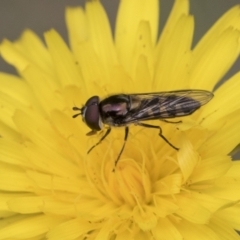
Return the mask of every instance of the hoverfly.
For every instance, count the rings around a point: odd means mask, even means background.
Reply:
[[[148,128],[155,128],[159,130],[159,136],[169,145],[176,150],[178,150],[178,148],[168,141],[166,137],[162,134],[162,130],[160,126],[152,125],[143,122],[141,121],[154,120],[162,120],[168,122],[166,119],[185,116],[192,114],[203,105],[210,101],[214,95],[213,93],[205,90],[180,90],[176,91],[161,92],[128,94],[119,94],[110,96],[100,101],[99,96],[93,96],[87,100],[86,104],[81,108],[73,107],[73,111],[81,111],[73,116],[74,118],[82,114],[82,119],[91,130],[87,135],[89,136],[95,134],[104,128],[104,124],[109,127],[101,139],[86,152],[89,153],[109,135],[111,131],[111,127],[125,127],[125,131],[124,142],[122,147],[115,162],[115,166],[117,165],[125,146],[128,137],[129,129],[129,125],[132,124]]]

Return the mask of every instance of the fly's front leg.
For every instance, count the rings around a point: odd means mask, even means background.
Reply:
[[[100,142],[98,142],[89,149],[87,153],[88,154],[98,145],[108,136],[111,131],[111,128],[108,128],[106,132],[103,136],[99,141]]]
[[[168,141],[166,137],[162,134],[162,130],[160,126],[158,126],[142,123],[138,122],[136,123],[135,124],[135,125],[144,126],[142,127],[150,128],[154,128],[159,129],[160,133],[159,131],[159,136],[168,144],[173,148],[176,150],[179,150],[179,148],[175,147],[173,144]]]

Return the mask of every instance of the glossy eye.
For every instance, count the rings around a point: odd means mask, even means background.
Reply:
[[[99,105],[98,107],[99,101],[99,97],[97,96],[93,96],[87,101],[83,110],[83,120],[87,125],[90,128],[97,131],[101,130],[101,127],[100,122],[101,122],[99,110]]]

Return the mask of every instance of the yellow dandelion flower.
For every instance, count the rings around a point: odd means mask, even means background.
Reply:
[[[1,88],[0,147],[0,207],[1,211],[0,230],[0,239],[70,239],[156,239],[160,240],[201,239],[240,239],[235,230],[240,230],[240,163],[231,161],[230,153],[240,142],[240,107],[239,103],[240,89],[240,71],[214,92],[214,98],[192,115],[182,118],[182,123],[172,124],[155,120],[153,124],[160,125],[167,140],[181,149],[177,151],[159,137],[158,130],[135,126],[131,127],[126,146],[113,173],[112,169],[123,143],[124,133],[123,128],[114,128],[109,136],[87,155],[87,150],[99,141],[105,132],[89,137],[85,135],[89,128],[79,118],[73,119],[72,106],[81,107],[91,96],[98,95],[101,99],[112,94],[168,91],[182,89],[199,89],[212,91],[215,85],[225,74],[240,54],[240,6],[234,7],[225,13],[192,50],[191,47],[194,25],[193,17],[188,12],[188,0],[176,0],[168,20],[161,35],[158,40],[158,0],[122,0],[119,7],[114,38],[112,36],[107,16],[99,1],[87,1],[85,8],[68,8],[66,14],[71,51],[54,29],[44,34],[46,46],[31,30],[26,30],[18,41],[12,43],[7,40],[3,41],[0,49],[2,57],[17,69],[19,76],[0,73]]]

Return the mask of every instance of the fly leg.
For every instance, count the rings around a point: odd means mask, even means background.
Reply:
[[[160,126],[158,126],[142,123],[138,122],[136,123],[135,124],[135,125],[144,126],[142,127],[150,128],[154,128],[159,129],[160,133],[159,131],[159,136],[168,144],[173,148],[176,150],[179,150],[179,148],[175,147],[173,144],[168,141],[166,137],[162,134],[162,130]]]
[[[125,127],[125,131],[124,142],[122,148],[119,154],[118,155],[118,156],[115,162],[115,168],[116,167],[118,162],[125,147],[126,142],[128,137],[129,129],[129,127],[127,126]],[[114,173],[115,169],[114,167],[113,171]]]
[[[176,124],[181,123],[183,122],[181,120],[177,121],[171,121],[164,119],[160,119],[158,120],[168,123]]]
[[[100,142],[98,142],[89,149],[87,153],[88,154],[98,145],[108,136],[111,131],[111,128],[108,128],[106,132],[103,136],[99,141]]]

